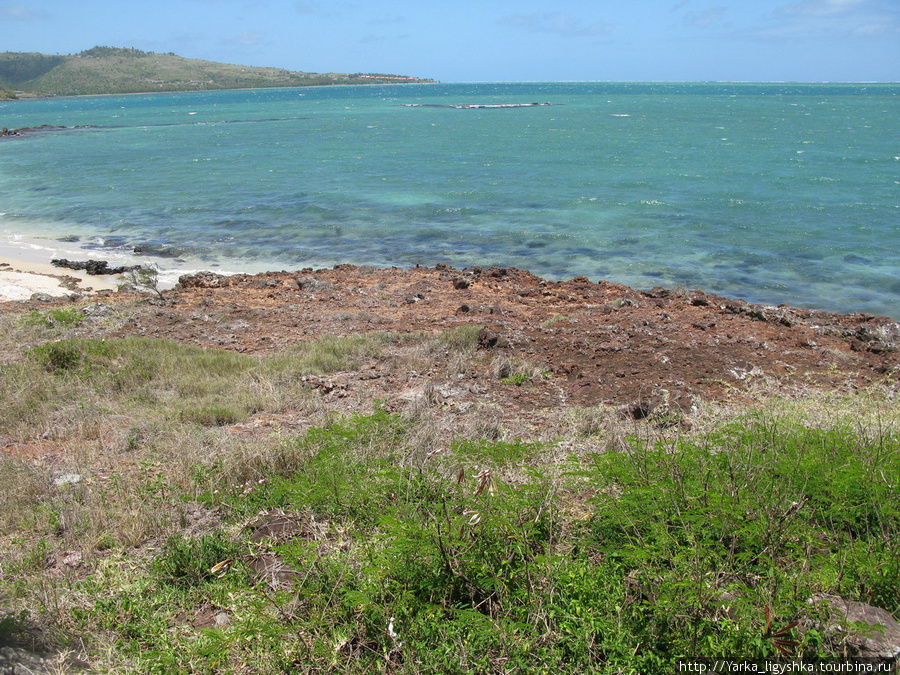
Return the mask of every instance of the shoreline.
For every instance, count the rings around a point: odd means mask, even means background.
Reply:
[[[28,302],[36,293],[55,299],[69,298],[75,300],[101,293],[118,292],[123,279],[121,274],[92,275],[83,270],[53,266],[48,260],[74,254],[59,248],[53,255],[53,249],[35,242],[0,240],[0,302]],[[295,270],[233,271],[196,267],[185,268],[168,266],[164,268],[159,261],[146,260],[140,261],[135,257],[130,262],[140,265],[155,266],[159,273],[158,287],[163,291],[174,289],[183,275],[213,274],[218,277],[238,279],[288,274],[317,273],[335,271],[341,268],[357,268],[361,266],[340,264],[316,270],[310,267]],[[781,309],[837,316],[865,316],[900,323],[900,319],[885,314],[881,315],[862,311],[848,312],[803,309],[786,303],[776,305],[749,302],[740,298],[728,298],[741,304],[774,310]],[[129,262],[117,254],[100,256],[86,255],[87,251],[82,250],[74,259],[79,261],[90,260],[112,261],[116,265]],[[600,279],[597,284],[610,284],[626,288],[635,293],[648,295],[665,288],[639,289]],[[381,269],[405,272],[429,267],[417,265],[405,268],[391,267]],[[433,269],[454,269],[447,265],[437,264]],[[579,280],[584,277],[574,277],[574,279],[550,283],[565,283]],[[529,274],[529,270],[517,270]]]
[[[158,271],[157,287],[163,291],[174,289],[183,275],[212,274],[220,277],[233,278],[267,277],[271,275],[317,273],[345,268],[370,267],[366,265],[338,263],[316,269],[312,266],[296,267],[292,272],[276,265],[263,269],[223,269],[217,265],[208,266],[175,258],[151,256],[125,250],[85,248],[80,242],[9,234],[0,235],[0,303],[13,301],[28,302],[36,292],[54,299],[65,298],[77,299],[99,293],[117,292],[123,280],[120,274],[90,275],[86,271],[54,266],[50,261],[59,257],[79,262],[88,260],[105,261],[112,266],[138,266],[153,267]],[[884,319],[900,325],[900,316],[861,310],[840,311],[805,307],[787,302],[771,303],[752,301],[738,295],[716,296],[767,310],[788,310],[842,316],[865,316]],[[658,291],[706,294],[699,289],[658,286],[642,288],[599,278],[595,283],[622,286],[636,293],[648,295]],[[511,267],[548,283],[564,283],[587,278],[580,275],[555,280],[534,275],[529,269]],[[417,264],[399,267],[393,265],[375,268],[405,272],[430,266]],[[468,273],[482,267],[478,265],[454,270],[460,273]],[[434,269],[454,269],[445,263],[436,263]]]
[[[10,254],[8,249],[0,246],[0,302],[28,300],[36,293],[50,296],[55,298],[76,295],[93,295],[100,291],[114,291],[118,289],[117,275],[89,275],[84,271],[59,268],[47,263],[32,261]]]
[[[51,260],[61,258],[80,261],[91,260],[105,260],[112,266],[129,266],[134,265],[155,266],[160,272],[159,287],[164,290],[174,287],[181,275],[201,271],[200,267],[173,264],[173,260],[111,250],[94,251],[84,248],[78,243],[72,244],[59,240],[7,235],[0,237],[0,302],[29,300],[35,292],[58,298],[74,295],[91,295],[101,291],[117,291],[120,284],[120,274],[90,275],[85,271],[53,266]]]

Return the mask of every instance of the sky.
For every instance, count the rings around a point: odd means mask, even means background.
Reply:
[[[375,72],[417,76],[447,82],[542,81],[900,81],[900,0],[513,0],[152,0],[0,0],[0,51],[72,54],[98,45],[133,48],[242,65],[271,66],[310,72]]]

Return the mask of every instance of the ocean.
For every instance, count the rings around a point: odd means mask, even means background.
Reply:
[[[0,125],[11,129],[49,124],[74,128],[0,139],[0,241],[70,258],[157,261],[168,275],[202,269],[238,272],[327,267],[344,262],[375,267],[430,265],[519,267],[549,279],[606,279],[641,289],[657,286],[694,288],[755,302],[900,317],[900,84],[612,83],[485,83],[296,88],[22,100],[0,103]]]

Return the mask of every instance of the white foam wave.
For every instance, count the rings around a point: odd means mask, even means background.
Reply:
[[[79,261],[90,260],[106,260],[112,267],[140,265],[154,267],[159,270],[160,288],[165,289],[173,287],[181,275],[195,273],[209,268],[209,266],[198,266],[197,262],[137,253],[130,247],[107,247],[107,240],[101,236],[79,241],[62,241],[54,239],[45,239],[9,232],[0,232],[0,250],[4,255],[30,263],[48,264],[54,259],[66,259]],[[91,250],[84,245],[101,247],[101,250]],[[217,269],[217,273],[226,274],[234,273]]]

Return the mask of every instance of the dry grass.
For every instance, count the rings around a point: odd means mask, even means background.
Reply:
[[[121,317],[104,314],[96,319],[79,313],[77,322],[53,322],[48,315],[0,317],[0,354],[4,355],[0,369],[0,436],[8,446],[0,461],[0,523],[4,532],[21,531],[18,542],[4,542],[5,573],[36,545],[49,546],[44,555],[33,557],[39,566],[60,557],[68,549],[91,555],[100,551],[133,547],[182,529],[192,498],[210,486],[197,482],[197,477],[214,466],[221,480],[238,483],[288,469],[304,459],[280,441],[277,428],[263,434],[230,432],[227,427],[261,414],[314,420],[323,416],[322,400],[304,383],[304,376],[356,369],[363,361],[378,357],[389,337],[377,334],[344,338],[325,338],[266,358],[187,347],[164,341],[134,339],[102,341],[93,336],[119,324]]]

